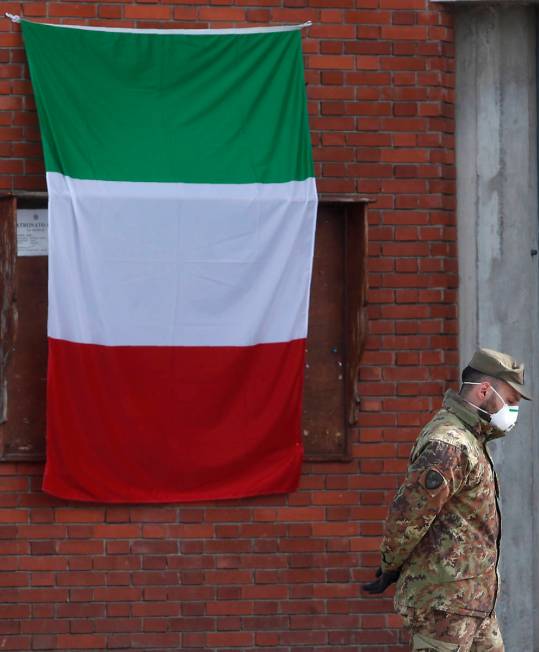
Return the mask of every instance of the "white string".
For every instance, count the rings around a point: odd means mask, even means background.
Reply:
[[[313,22],[309,20],[298,25],[282,25],[274,27],[246,27],[238,29],[206,29],[172,30],[143,30],[147,32],[164,32],[169,34],[178,33],[192,34],[213,33],[238,33],[236,34],[255,32],[274,32],[287,31],[293,29],[301,29],[312,26]],[[95,27],[89,27],[86,25],[63,25],[60,27],[71,27],[75,29],[82,29],[117,32],[137,32],[141,30],[119,28]],[[7,12],[3,15],[14,23],[21,23],[21,17],[16,14],[11,14]],[[58,27],[58,25],[53,25],[53,27]]]
[[[185,29],[173,29],[161,28],[149,29],[129,28],[115,27],[111,28],[107,27],[96,27],[85,25],[55,24],[41,23],[61,29],[77,29],[81,30],[124,33],[165,34],[169,35],[180,34],[194,36],[202,35],[225,34],[245,34],[292,31],[301,29],[312,26],[312,21],[308,21],[304,23],[293,25],[267,26],[231,28]]]

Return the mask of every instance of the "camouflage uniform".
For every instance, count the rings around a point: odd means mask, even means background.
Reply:
[[[382,571],[401,570],[395,598],[395,607],[412,629],[414,624],[439,612],[470,618],[478,625],[482,619],[493,618],[498,588],[497,568],[499,555],[500,521],[497,480],[486,445],[487,441],[502,434],[484,421],[456,392],[450,391],[445,395],[443,407],[421,432],[411,453],[407,475],[391,506],[382,547]],[[504,650],[499,645],[475,649]],[[469,649],[464,646],[446,649]]]
[[[467,617],[455,615],[440,611],[422,612],[411,610],[404,617],[405,622],[408,626],[412,637],[412,651],[417,652],[423,651],[448,652],[462,652],[470,650],[474,652],[503,652],[504,648],[502,639],[496,617],[482,619],[471,616]]]

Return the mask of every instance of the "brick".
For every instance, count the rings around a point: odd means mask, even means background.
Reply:
[[[392,18],[391,22],[395,25],[412,25],[416,23],[417,18],[417,14],[413,12],[406,12],[400,11],[402,12],[392,12]]]
[[[392,14],[388,11],[378,11],[353,11],[347,12],[346,17],[345,16],[347,22],[356,23],[363,25],[382,25],[390,23]]]
[[[406,149],[402,148],[400,149],[384,150],[382,153],[382,161],[386,161],[399,163],[404,162],[412,162],[417,163],[428,162],[429,158],[429,153],[419,149]]]
[[[248,615],[253,613],[253,603],[249,601],[231,601],[221,600],[217,602],[211,602],[206,605],[207,614],[211,616],[236,615]]]
[[[45,571],[62,571],[67,569],[68,563],[65,558],[48,556],[44,557],[39,557],[33,556],[31,557],[22,557],[19,562],[19,568],[22,570]]]
[[[313,535],[316,536],[329,537],[352,536],[357,533],[358,526],[354,523],[322,523],[313,525]]]
[[[29,585],[29,576],[27,573],[17,572],[5,572],[0,573],[0,587],[25,587]]]
[[[199,525],[180,525],[170,526],[169,531],[171,536],[181,539],[188,538],[207,538],[212,536],[214,532],[214,528],[213,525],[205,524]]]
[[[104,549],[103,541],[75,541],[59,541],[57,545],[57,549],[60,554],[65,554],[74,555],[102,554]]]
[[[55,509],[55,520],[60,523],[77,523],[100,522],[104,521],[104,509],[79,509]]]
[[[409,11],[415,9],[421,10],[426,8],[426,0],[406,0],[405,4],[404,6],[402,0],[380,0],[380,8],[385,9],[390,9],[401,10],[404,8]]]
[[[244,20],[245,16],[244,10],[240,8],[226,7],[227,8],[213,7],[208,9],[203,8],[199,9],[198,16],[199,20],[218,21],[239,21]]]
[[[382,33],[381,31],[382,38],[393,41],[398,40],[424,40],[427,35],[427,27],[423,26],[400,25],[398,26],[395,25],[391,26],[386,26],[382,27]]]
[[[63,539],[66,535],[66,528],[62,526],[52,525],[28,525],[26,526],[22,525],[18,527],[18,537],[25,539]]]
[[[124,15],[126,19],[135,19],[168,20],[171,16],[171,8],[166,6],[158,5],[160,6],[148,5],[131,5],[127,4],[124,8]]]
[[[24,6],[24,15],[28,17],[38,17],[47,15],[47,2],[27,2]]]
[[[314,25],[309,29],[309,38],[315,38],[324,39],[328,38],[343,39],[354,39],[356,35],[356,31],[354,25],[339,25],[335,24],[329,25],[323,25],[320,24]]]
[[[96,5],[89,3],[82,4],[68,3],[53,3],[49,2],[47,7],[48,11],[48,16],[53,17],[65,17],[88,18],[92,18],[96,16]]]
[[[104,604],[94,604],[72,603],[71,604],[59,605],[57,607],[57,612],[58,618],[92,618],[104,617],[106,612]]]
[[[365,56],[360,56],[356,57],[356,68],[359,70],[379,70],[380,64],[379,57],[375,56],[369,56],[363,55]]]
[[[34,618],[34,619],[22,622],[21,625],[21,633],[26,634],[49,634],[68,633],[70,626],[68,622],[57,619],[46,619]]]
[[[121,19],[123,12],[122,7],[111,5],[106,6],[98,6],[97,10],[97,14],[99,18],[110,19]]]
[[[252,645],[254,641],[254,634],[251,632],[209,632],[207,635],[207,641],[209,645],[219,647],[232,647],[243,648],[246,646]]]
[[[328,69],[352,69],[354,66],[354,57],[348,56],[313,55],[309,57],[308,64],[311,68]]]
[[[119,547],[118,554],[121,554],[130,550],[134,554],[176,554],[178,550],[178,543],[174,540],[163,541],[155,540],[144,540],[140,541],[135,541],[130,544],[126,542],[121,546]],[[110,543],[114,543],[117,547],[119,542],[107,542],[107,549],[113,549]]]
[[[98,525],[95,529],[95,535],[97,538],[128,539],[132,539],[141,535],[141,531],[140,525],[132,524],[128,525],[105,524],[107,525]]]
[[[101,635],[68,634],[70,635],[62,634],[57,637],[57,649],[64,649],[68,650],[75,649],[84,649],[88,650],[97,649],[106,649],[106,637]]]
[[[21,650],[26,651],[31,649],[31,638],[26,636],[11,636],[3,638],[3,643],[2,643],[4,650]]]
[[[112,587],[108,588],[98,588],[94,590],[93,594],[95,601],[118,602],[128,602],[140,600],[142,594],[140,589],[132,588],[123,588]]]
[[[27,523],[29,515],[28,511],[17,510],[7,509],[0,509],[0,523]],[[0,174],[2,171],[2,161],[0,161]]]
[[[72,586],[76,587],[83,586],[96,586],[105,585],[106,578],[104,573],[86,572],[69,572],[71,573],[59,574],[56,579],[57,586]]]
[[[325,491],[313,494],[313,504],[326,505],[344,505],[355,504],[357,501],[357,497],[354,493],[344,492]]]
[[[138,633],[136,634],[132,634],[130,639],[133,649],[148,649],[153,647],[178,649],[180,639],[178,633]]]
[[[2,592],[4,602],[17,602],[24,598],[24,601],[30,603],[34,602],[39,603],[61,603],[65,602],[68,596],[68,592],[65,589],[49,588],[44,589],[40,588],[34,589],[14,589],[16,590],[7,589]]]
[[[277,519],[282,522],[285,521],[319,521],[324,519],[324,510],[316,507],[309,507],[305,508],[288,508],[277,510]]]

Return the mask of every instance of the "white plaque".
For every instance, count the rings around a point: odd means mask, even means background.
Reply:
[[[48,255],[48,211],[44,208],[38,209],[21,209],[17,210],[17,256],[44,256]]]

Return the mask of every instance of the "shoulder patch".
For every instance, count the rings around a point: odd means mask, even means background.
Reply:
[[[432,469],[428,471],[425,477],[425,487],[430,490],[436,489],[440,487],[444,482],[444,478],[437,470]]]

